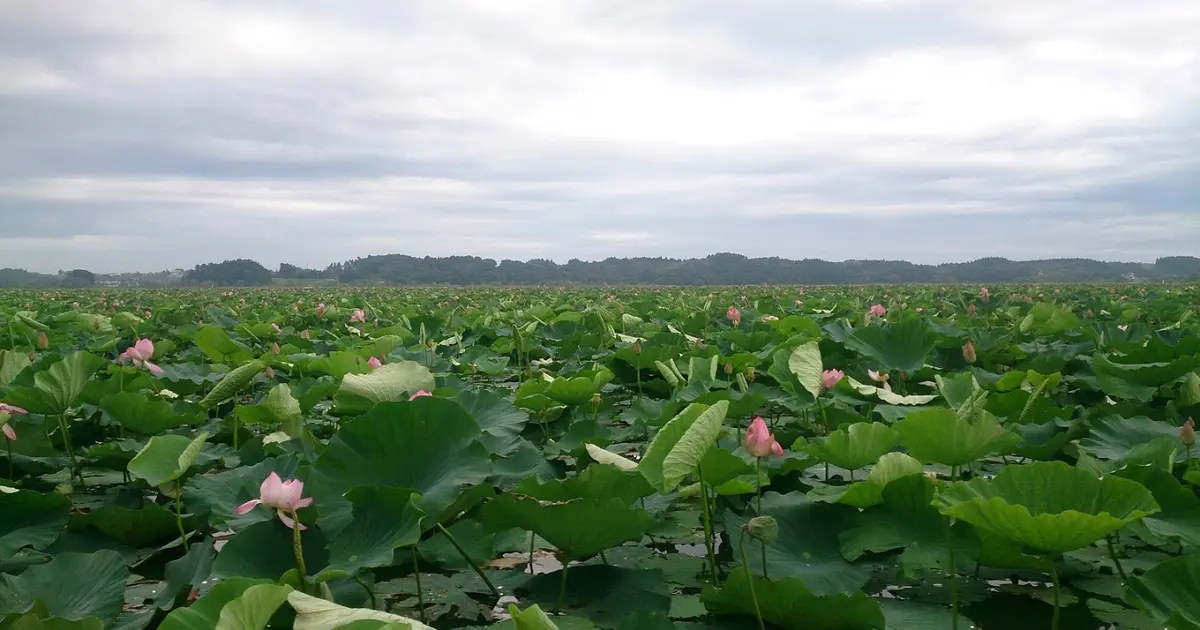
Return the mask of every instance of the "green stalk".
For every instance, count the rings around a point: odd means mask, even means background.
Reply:
[[[293,539],[292,543],[294,556],[296,561],[296,566],[300,576],[301,585],[306,591],[308,586],[307,570],[305,564],[303,553],[300,526],[301,522],[295,509],[291,509],[290,514],[293,521]]]
[[[366,592],[370,600],[373,611],[378,609],[378,603],[376,595],[373,589],[369,586],[366,583],[360,576],[355,575],[353,578]]]
[[[8,478],[13,481],[15,481],[14,463],[12,455],[11,440],[5,436],[5,441],[7,453],[8,465]]]
[[[762,458],[756,458],[756,488],[757,492],[756,501],[756,512],[758,516],[762,516],[761,499],[761,464]],[[766,542],[760,539],[763,578],[768,580],[767,572],[766,549]],[[747,571],[749,574],[749,569],[747,566]]]
[[[185,554],[188,553],[189,547],[185,530],[182,518],[182,507],[181,503],[182,493],[182,488],[180,482],[176,479],[175,490],[176,494],[175,499],[175,510],[176,522]]]
[[[76,460],[70,436],[68,425],[66,421],[65,414],[58,414],[58,420],[59,426],[62,433],[65,449],[72,464],[72,468],[73,472],[78,478],[81,488],[86,491],[86,485],[79,462]]]
[[[1060,608],[1060,591],[1061,589],[1056,565],[1053,558],[1051,558],[1050,572],[1054,588],[1054,608],[1052,618],[1051,630],[1059,630]]]
[[[955,554],[953,546],[952,521],[951,517],[946,517],[946,540],[948,552],[948,568],[950,583],[952,615],[952,630],[958,630],[959,624],[958,585],[958,580]]]
[[[530,535],[529,558],[529,570],[532,576],[535,574],[535,569],[534,548],[536,536],[534,532],[530,531]]]
[[[1123,583],[1127,581],[1127,576],[1117,556],[1114,543],[1114,536],[1111,534],[1106,537],[1107,546],[1110,556],[1114,563],[1116,569]]]
[[[565,611],[565,604],[564,606],[568,574],[569,560],[564,561],[562,566],[559,592],[556,611],[561,613]]]
[[[437,529],[448,539],[458,552],[468,563],[486,585],[497,600],[501,597],[499,590],[483,572],[462,546],[456,539],[441,523],[437,523]]]
[[[711,515],[707,491],[703,476],[702,468],[698,467],[698,474],[700,486],[703,510],[703,526],[705,541],[706,553],[710,565],[712,584],[716,587],[718,575],[718,572],[712,540],[712,534]]]
[[[419,616],[422,623],[426,623],[426,614],[424,602],[423,591],[421,583],[419,567],[418,556],[415,547],[412,552],[414,576],[415,580],[418,602]]]
[[[745,548],[744,541],[746,533],[745,528],[743,528],[741,534],[739,545],[741,549],[742,561],[745,568],[750,592],[758,624],[760,630],[765,630],[765,626],[759,606],[753,581],[753,577],[748,564]],[[764,561],[764,572],[765,570],[765,559]]]

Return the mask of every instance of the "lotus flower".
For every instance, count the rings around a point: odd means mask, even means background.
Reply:
[[[368,367],[373,370],[382,366],[384,364],[376,357],[372,355],[367,362]]]
[[[418,391],[410,396],[409,401],[413,401],[417,398],[427,396],[432,396],[433,394],[429,392],[422,389]]]
[[[239,505],[234,512],[239,515],[244,515],[260,504],[275,510],[280,520],[289,528],[294,528],[298,526],[301,531],[308,529],[302,524],[297,524],[293,517],[296,510],[306,507],[312,503],[313,498],[302,498],[304,484],[301,480],[291,479],[283,482],[276,472],[271,472],[269,476],[263,481],[260,487],[260,497]]]
[[[1190,446],[1194,444],[1196,437],[1195,425],[1192,417],[1189,417],[1179,431],[1179,436],[1182,443],[1186,446]]]
[[[783,456],[783,450],[781,446],[776,440],[761,417],[755,417],[745,434],[744,443],[747,452],[754,457],[765,457],[770,455]]]
[[[977,356],[976,351],[971,340],[968,339],[962,349],[962,353],[965,360],[969,363],[975,363]]]
[[[735,306],[731,305],[727,311],[726,316],[729,321],[735,326],[737,326],[740,324],[741,316],[740,310]]]
[[[844,371],[836,369],[822,371],[822,386],[826,389],[834,388],[844,377]]]
[[[968,315],[973,316],[976,314],[977,310],[976,305],[972,303],[968,305],[967,309]]]
[[[889,375],[885,372],[880,372],[873,370],[868,370],[867,373],[870,379],[882,383],[886,383],[889,379]]]
[[[366,323],[365,315],[364,311],[360,309],[355,309],[352,314],[350,320],[351,323],[360,322]]]
[[[886,315],[886,308],[880,304],[873,304],[868,311],[868,316],[882,317]]]
[[[0,413],[4,413],[10,416],[15,415],[23,415],[27,413],[25,409],[0,402]],[[6,421],[0,428],[6,438],[13,441],[17,439],[15,431],[9,422]]]
[[[1124,324],[1122,324],[1117,326],[1117,327],[1120,331],[1125,332],[1128,330],[1128,325]]]
[[[160,367],[150,362],[154,352],[153,342],[148,339],[144,338],[139,340],[132,346],[120,355],[119,359],[129,359],[134,365],[145,368],[155,375],[160,375],[164,372]]]
[[[981,299],[984,303],[988,302],[990,298],[990,294],[989,290],[985,287],[981,287],[979,293]]]
[[[315,309],[316,315],[320,316],[324,314],[326,309],[325,305],[323,303],[319,303]]]

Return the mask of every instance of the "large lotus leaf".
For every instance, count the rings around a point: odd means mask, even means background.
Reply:
[[[365,413],[378,403],[386,402],[407,401],[410,396],[420,390],[433,391],[436,386],[435,380],[428,368],[414,361],[401,361],[384,365],[366,374],[346,374],[334,398],[336,412],[343,415],[356,415]]]
[[[383,486],[410,490],[422,494],[420,508],[438,521],[463,490],[483,482],[493,470],[487,450],[479,441],[481,429],[462,407],[451,401],[434,397],[420,397],[412,401],[378,403],[369,413],[344,423],[312,466],[308,482],[320,511],[321,526],[330,531],[341,530],[351,519],[350,502],[342,495],[355,486]]]
[[[506,397],[497,392],[484,390],[465,390],[458,393],[454,400],[466,410],[475,420],[483,432],[480,441],[494,454],[502,456],[511,455],[521,443],[520,435],[529,419],[528,413],[512,405]]]
[[[821,395],[822,383],[823,362],[818,341],[812,341],[799,346],[792,351],[788,361],[789,370],[805,391],[809,393],[813,400]]]
[[[283,430],[292,437],[296,437],[300,434],[302,413],[299,401],[294,398],[288,385],[281,383],[272,388],[260,403],[253,405],[239,405],[235,408],[235,412],[242,421],[249,425],[264,425],[268,427],[282,426]]]
[[[19,575],[0,575],[0,618],[7,614],[28,612],[40,600],[48,616],[71,620],[80,620],[94,616],[109,625],[120,613],[124,602],[124,592],[129,573],[125,560],[117,551],[100,550],[89,553],[66,552],[55,555],[48,563],[28,568]]]
[[[382,487],[358,487],[350,490],[346,495],[352,504],[353,519],[350,524],[332,536],[329,549],[330,564],[325,571],[340,571],[354,575],[359,569],[389,566],[392,562],[396,548],[415,544],[420,541],[424,514],[414,503],[420,500],[420,495],[396,488]]]
[[[881,423],[870,423],[862,422],[853,424],[845,429],[839,429],[829,434],[820,442],[810,444],[808,451],[810,455],[820,460],[848,470],[854,470],[875,462],[899,442],[900,434],[893,428]]]
[[[828,595],[853,592],[867,582],[870,568],[848,563],[839,552],[838,536],[857,511],[849,507],[812,502],[799,493],[780,494],[768,491],[762,498],[763,514],[773,516],[778,521],[779,533],[777,540],[766,544],[767,575],[773,579],[787,577],[798,578],[808,590],[817,595]],[[740,563],[742,538],[740,531],[752,515],[739,515],[727,509],[723,521],[734,545],[734,556]],[[745,540],[750,567],[755,574],[762,575],[762,542],[747,536]]]
[[[859,328],[844,341],[846,347],[879,362],[886,371],[898,370],[911,372],[924,367],[926,357],[933,351],[937,343],[937,336],[923,319],[906,319],[901,321],[881,326],[868,326]]]
[[[0,491],[0,560],[8,560],[19,550],[26,548],[40,550],[54,543],[67,527],[71,501],[66,495],[25,490],[13,492]]]
[[[509,604],[509,612],[516,630],[560,630],[545,612],[536,604],[532,605],[522,611],[514,604]]]
[[[935,498],[935,504],[944,513],[1033,549],[1048,553],[1061,553],[1084,547],[1131,522],[1161,510],[1148,490],[1136,482],[1109,475],[1099,479],[1089,472],[1061,462],[1036,462],[1031,464],[1006,466],[991,480],[977,477],[969,481],[953,483]]]
[[[729,576],[719,589],[707,586],[700,597],[708,611],[718,615],[736,615],[749,618],[745,623],[752,627],[755,613],[754,603],[756,599],[764,621],[788,630],[884,630],[886,622],[878,601],[857,590],[849,594],[818,595],[807,589],[804,581],[794,578],[775,578],[768,580],[747,573],[746,567],[738,567]],[[751,579],[753,583],[753,596],[751,592]]]
[[[217,623],[225,606],[236,599],[252,587],[257,585],[272,584],[269,580],[255,579],[240,577],[231,577],[217,583],[211,590],[195,601],[192,605],[175,609],[163,620],[158,630],[211,630],[218,627]]]
[[[225,330],[216,326],[206,326],[199,329],[195,334],[194,342],[201,351],[215,363],[240,364],[251,360],[253,356],[249,348],[240,342],[233,340]]]
[[[915,411],[909,414],[894,427],[901,435],[900,442],[912,456],[923,462],[957,466],[964,465],[993,452],[1004,452],[1021,442],[1021,436],[1004,429],[991,414],[984,412],[973,421],[960,417],[951,409],[935,408]]]
[[[1049,303],[1039,302],[1033,306],[1019,324],[1020,333],[1026,334],[1033,333],[1038,336],[1052,336],[1076,328],[1078,324],[1078,316],[1066,309]]]
[[[5,401],[33,413],[52,415],[63,414],[76,405],[86,385],[93,374],[105,365],[105,360],[85,352],[76,352],[35,373],[33,387],[19,387],[11,389],[5,396]]]
[[[145,481],[155,487],[180,478],[197,460],[209,434],[202,433],[194,439],[179,435],[161,435],[151,437],[146,446],[129,462],[128,469],[132,475]]]
[[[1160,386],[1174,383],[1182,379],[1195,368],[1200,360],[1190,356],[1180,357],[1167,363],[1123,364],[1112,361],[1109,356],[1097,354],[1092,357],[1092,368],[1102,391],[1112,397],[1148,402],[1152,400]]]
[[[638,463],[625,457],[602,448],[594,444],[588,443],[585,447],[590,457],[599,463],[612,466],[624,471],[632,471],[637,469]]]
[[[84,514],[73,514],[70,523],[71,532],[90,526],[112,539],[134,547],[156,546],[179,536],[174,513],[161,505],[147,501],[135,509],[113,502]]]
[[[848,561],[854,562],[867,553],[882,553],[899,549],[904,549],[899,561],[908,576],[917,577],[919,571],[925,569],[945,570],[948,557],[946,519],[931,503],[935,493],[934,486],[925,475],[917,474],[898,479],[886,486],[882,493],[882,504],[854,515],[848,527],[839,534],[840,551]],[[955,552],[962,555],[959,566],[964,566],[970,555],[967,551],[978,548],[979,543],[966,523],[957,523],[953,528]]]
[[[620,498],[627,504],[632,504],[636,499],[654,494],[655,490],[644,477],[636,471],[628,471],[604,464],[597,463],[590,466],[577,475],[563,480],[555,479],[540,483],[536,478],[530,477],[519,483],[513,492],[546,501],[566,501],[577,498],[601,499]],[[742,460],[738,459],[739,464],[746,465]]]
[[[376,610],[361,608],[349,608],[327,600],[307,595],[298,591],[292,591],[288,596],[288,602],[297,613],[293,630],[331,630],[348,626],[360,621],[373,620],[388,622],[388,629],[397,628],[404,630],[436,630],[416,620]]]
[[[879,599],[879,603],[887,622],[886,630],[945,630],[953,627],[953,613],[948,607],[935,603],[896,599]],[[965,630],[973,630],[980,627],[959,612],[958,627]]]
[[[252,510],[245,515],[237,515],[234,511],[236,507],[253,498],[258,498],[261,484],[273,471],[283,479],[296,478],[300,460],[292,455],[278,458],[270,458],[251,466],[243,466],[214,474],[198,475],[189,478],[184,489],[184,503],[193,514],[208,514],[210,525],[228,528],[237,531],[253,523],[275,518],[271,511],[263,509]]]
[[[696,470],[706,452],[717,439],[728,408],[728,402],[721,401],[710,406],[697,403],[691,404],[661,428],[648,447],[637,468],[660,491],[666,492],[673,488],[687,476]]]
[[[1147,445],[1159,439],[1165,439],[1179,447],[1175,459],[1176,463],[1186,461],[1187,455],[1178,438],[1179,428],[1164,422],[1156,421],[1144,416],[1125,418],[1117,415],[1094,422],[1088,435],[1079,441],[1079,449],[1100,459],[1122,461],[1127,459],[1145,449]]]
[[[261,584],[249,587],[242,595],[225,605],[218,618],[217,628],[236,628],[240,630],[261,630],[266,627],[271,618],[293,590],[292,586],[272,584]]]
[[[297,567],[293,547],[293,530],[284,525],[277,517],[271,520],[255,523],[230,538],[218,553],[212,568],[212,577],[223,579],[237,576],[259,579],[279,580],[285,573]],[[301,532],[303,553],[306,569],[311,573],[315,573],[328,565],[327,539],[320,528],[309,527]]]
[[[529,594],[523,601],[537,602],[544,607],[556,606],[561,592],[565,606],[573,614],[569,617],[555,617],[555,621],[564,630],[575,628],[590,628],[594,626],[569,623],[579,618],[585,618],[604,628],[613,628],[634,612],[666,613],[670,610],[672,599],[667,577],[661,569],[634,569],[598,564],[570,566],[564,592],[561,571],[536,575],[517,586],[520,592]],[[692,558],[691,567],[696,566]]]
[[[155,604],[159,609],[168,610],[183,603],[193,588],[199,588],[209,577],[216,552],[211,537],[198,544],[192,544],[184,556],[166,563],[164,573],[165,583],[155,599]]]
[[[1158,467],[1145,465],[1141,466],[1128,466],[1116,472],[1118,476],[1140,483],[1150,491],[1161,508],[1161,512],[1145,517],[1141,523],[1154,534],[1172,540],[1184,542],[1191,546],[1200,546],[1200,500],[1192,490],[1183,486],[1173,475]]]
[[[133,432],[144,435],[155,435],[171,429],[186,425],[198,421],[195,416],[176,413],[171,403],[161,398],[151,397],[136,392],[119,392],[105,397],[101,400],[100,407],[125,428]]]
[[[1143,609],[1175,630],[1200,630],[1200,554],[1193,554],[1167,560],[1139,576],[1132,577],[1128,584],[1129,591],[1139,600]]]
[[[563,502],[540,501],[531,497],[508,494],[493,499],[482,507],[481,519],[495,530],[517,527],[533,532],[555,546],[564,559],[575,560],[584,559],[624,542],[640,540],[654,522],[654,517],[644,510],[628,506],[623,499],[575,499]]]
[[[19,373],[32,363],[26,353],[7,349],[5,350],[0,350],[0,385],[10,385]]]
[[[838,387],[847,390],[852,391],[863,397],[870,399],[875,398],[888,404],[907,406],[927,404],[938,398],[938,394],[916,394],[900,395],[889,389],[862,383],[850,377],[846,377]]]
[[[906,454],[895,452],[883,455],[872,467],[866,480],[853,483],[849,485],[818,487],[809,492],[807,496],[812,500],[829,503],[840,503],[862,509],[878,504],[883,501],[883,491],[892,481],[914,475],[923,475],[924,467],[918,460]]]

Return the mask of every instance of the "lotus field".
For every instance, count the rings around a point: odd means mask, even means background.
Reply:
[[[1200,466],[1193,465],[1194,415],[1200,415],[1200,297],[1192,286],[975,286],[554,289],[505,288],[26,291],[0,295],[0,629],[518,628],[634,630],[768,628],[832,630],[1200,628]]]

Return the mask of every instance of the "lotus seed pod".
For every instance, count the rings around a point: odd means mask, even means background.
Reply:
[[[758,516],[749,520],[744,527],[746,533],[755,538],[767,543],[771,543],[777,540],[779,530],[777,520],[770,516]]]

